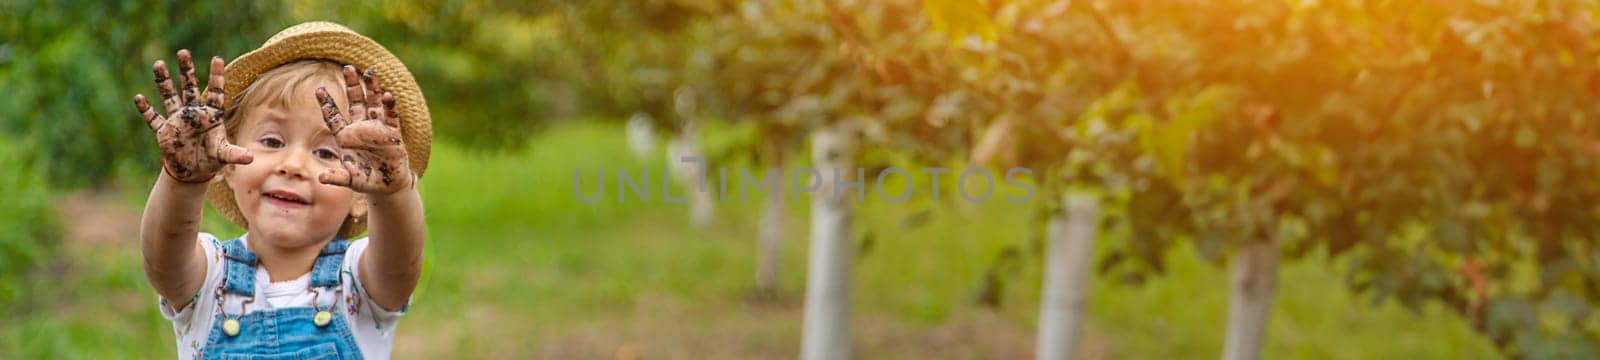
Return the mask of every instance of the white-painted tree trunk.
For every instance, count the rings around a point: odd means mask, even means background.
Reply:
[[[668,145],[667,158],[675,177],[684,185],[691,210],[691,222],[695,228],[704,229],[711,224],[715,216],[715,203],[717,187],[713,184],[715,174],[711,170],[706,156],[699,147],[695,128],[691,123],[675,134]],[[685,157],[698,157],[701,161],[697,163],[686,162],[681,159]]]
[[[1261,347],[1275,289],[1279,264],[1279,251],[1274,237],[1268,236],[1269,240],[1245,245],[1236,253],[1232,266],[1229,312],[1223,360],[1259,360]]]
[[[627,141],[631,153],[638,159],[644,160],[649,158],[656,149],[656,136],[653,123],[650,116],[641,112],[631,116],[626,125],[626,131]]]
[[[778,289],[778,272],[781,261],[780,257],[785,227],[786,209],[784,192],[788,178],[784,178],[787,153],[778,145],[769,145],[767,149],[768,160],[777,171],[778,178],[774,179],[773,194],[769,194],[763,201],[761,217],[758,226],[758,252],[756,260],[756,285],[758,293],[765,295],[775,294]]]
[[[851,137],[834,129],[824,128],[815,132],[812,137],[814,163],[822,174],[823,184],[819,192],[813,194],[811,216],[811,239],[808,267],[801,360],[828,360],[849,359],[851,352],[849,319],[851,291],[851,271],[854,254],[851,240],[853,199],[849,194],[836,194],[832,181],[834,171],[845,171],[853,180],[855,144]]]
[[[1035,359],[1056,360],[1075,358],[1089,290],[1089,282],[1098,227],[1099,207],[1097,200],[1091,194],[1069,193],[1064,196],[1064,210],[1051,216],[1048,226],[1047,256]]]

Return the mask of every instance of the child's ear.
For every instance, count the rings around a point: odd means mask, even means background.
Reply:
[[[370,202],[367,196],[363,193],[355,192],[352,201],[352,206],[350,214],[351,218],[361,219],[366,216],[370,208]]]

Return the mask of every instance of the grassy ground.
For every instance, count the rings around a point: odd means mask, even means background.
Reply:
[[[807,206],[793,203],[782,275],[783,294],[774,300],[752,301],[754,239],[758,203],[722,203],[715,225],[700,231],[688,226],[686,204],[618,202],[579,203],[572,194],[573,168],[650,169],[659,178],[661,161],[639,161],[626,154],[619,127],[566,125],[543,135],[523,151],[477,154],[439,143],[422,187],[430,228],[427,270],[410,314],[402,321],[395,352],[398,358],[472,357],[509,358],[791,358],[799,352]],[[1031,352],[1040,263],[1028,256],[1011,270],[999,309],[977,306],[974,298],[984,273],[1001,248],[1034,236],[1029,207],[1003,203],[971,206],[884,203],[870,198],[860,212],[864,242],[857,265],[853,338],[860,358],[1027,358]],[[138,212],[148,188],[147,170],[114,190],[68,195],[60,204],[70,231],[64,258],[41,272],[35,296],[46,299],[21,318],[0,322],[0,358],[155,358],[172,356],[172,331],[156,310],[155,297],[140,272],[136,236]],[[1312,259],[1288,264],[1282,275],[1264,350],[1266,358],[1495,358],[1491,347],[1460,320],[1437,308],[1416,315],[1391,304],[1374,307],[1342,289],[1337,262]],[[1137,286],[1095,281],[1083,350],[1087,358],[1210,358],[1219,355],[1226,308],[1226,273],[1179,248],[1168,276]],[[237,236],[240,231],[209,215],[206,228],[220,236]],[[927,211],[927,224],[908,228],[907,219]]]

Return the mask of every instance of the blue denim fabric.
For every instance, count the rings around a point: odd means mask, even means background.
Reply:
[[[314,264],[311,279],[311,285],[318,287],[337,287],[340,283],[340,278],[339,267],[343,262],[345,254],[349,247],[350,242],[340,239],[336,239],[327,245],[320,251],[318,259]]]
[[[230,315],[225,311],[218,313],[202,354],[203,359],[259,359],[263,360],[314,359],[361,359],[362,355],[345,318],[335,312],[329,324],[319,327],[313,321],[318,309],[311,307],[292,307],[251,312],[239,317],[240,331],[236,336],[228,336],[223,330],[223,325]],[[222,249],[226,263],[224,293],[253,298],[255,269],[258,264],[256,256],[239,240],[224,242]],[[335,239],[324,248],[313,266],[312,286],[334,288],[340,285],[339,268],[350,241]]]
[[[328,325],[321,327],[314,325],[313,318],[317,310],[310,307],[288,308],[251,312],[238,319],[241,325],[238,336],[230,336],[224,333],[221,325],[223,320],[220,315],[209,336],[202,358],[211,359],[361,359],[360,351],[344,317],[335,315]]]
[[[255,269],[258,265],[258,258],[240,240],[236,239],[221,243],[225,265],[224,284],[224,291],[228,293],[237,294],[248,297],[253,297],[255,288]]]

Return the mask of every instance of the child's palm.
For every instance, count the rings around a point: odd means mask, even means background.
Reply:
[[[199,182],[206,181],[228,164],[246,164],[251,162],[252,156],[246,149],[229,143],[222,123],[224,86],[223,70],[224,62],[219,56],[212,59],[206,93],[201,96],[194,72],[194,64],[187,50],[179,50],[178,55],[181,79],[183,86],[181,94],[174,88],[165,62],[157,60],[154,65],[155,81],[169,116],[163,118],[150,105],[142,94],[136,95],[134,102],[149,128],[155,133],[167,171],[176,180],[187,182]]]
[[[324,88],[317,88],[316,97],[322,108],[323,117],[343,151],[341,158],[342,168],[331,169],[320,176],[320,181],[326,184],[345,186],[362,193],[375,194],[390,194],[415,185],[416,179],[409,168],[408,155],[404,146],[393,95],[381,89],[373,70],[368,69],[363,79],[358,79],[355,68],[347,65],[344,70],[346,93],[350,105],[348,121]]]

